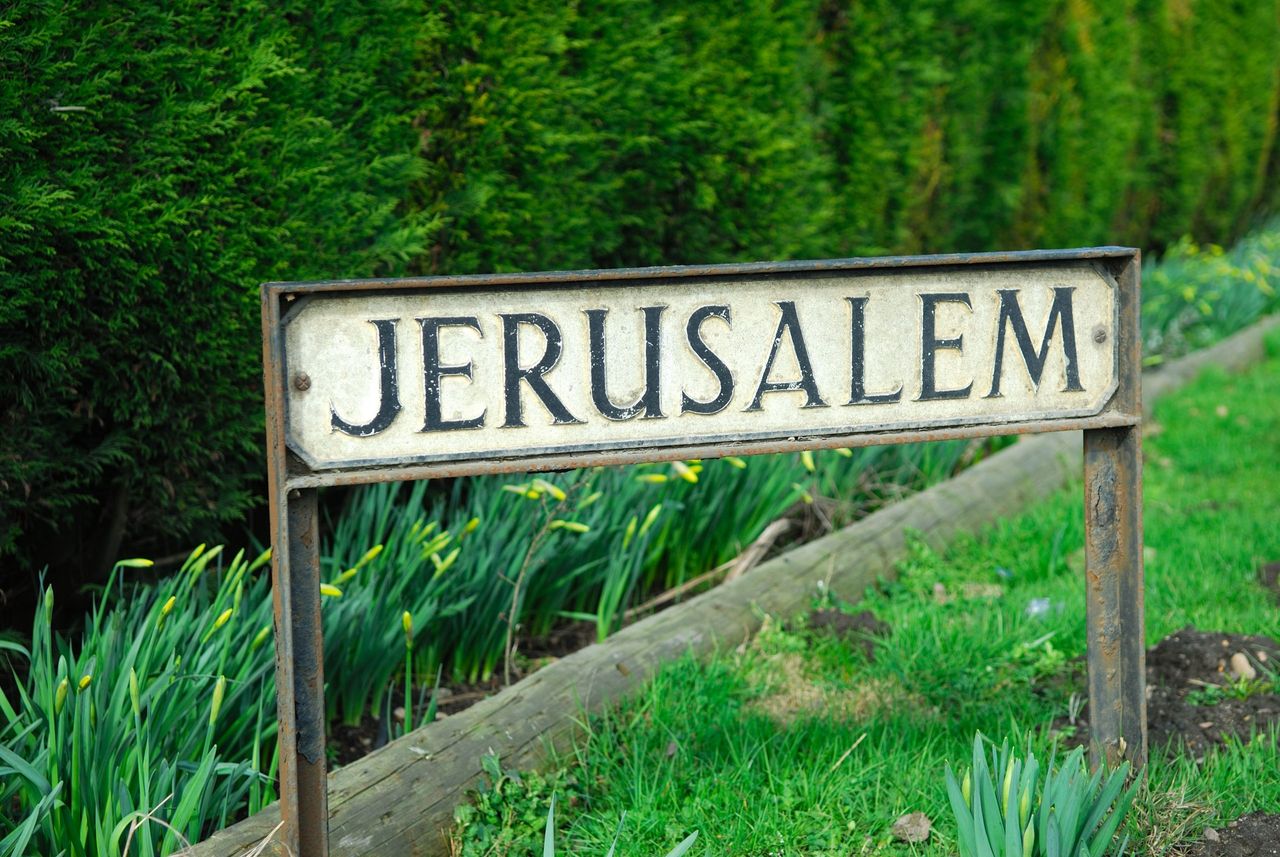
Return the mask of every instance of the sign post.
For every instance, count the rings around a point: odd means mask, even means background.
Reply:
[[[328,854],[317,490],[324,486],[1077,429],[1084,431],[1089,689],[1093,759],[1144,765],[1146,755],[1140,465],[1139,259],[1133,249],[1105,247],[1078,250],[386,280],[268,283],[262,289],[282,808],[284,845],[302,857]]]

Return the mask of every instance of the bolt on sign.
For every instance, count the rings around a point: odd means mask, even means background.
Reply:
[[[327,854],[316,489],[328,485],[1074,429],[1084,429],[1090,692],[1095,758],[1145,760],[1139,461],[1138,255],[1133,249],[1108,247],[1079,250],[415,279],[266,284],[262,291],[274,557],[282,801],[286,843],[297,855]]]

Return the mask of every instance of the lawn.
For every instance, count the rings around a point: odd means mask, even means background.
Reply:
[[[558,757],[546,773],[515,774],[488,759],[489,784],[457,812],[456,842],[463,855],[534,852],[552,793],[557,794],[560,853],[604,854],[617,834],[619,855],[662,855],[694,829],[702,835],[692,854],[955,854],[955,829],[944,788],[943,764],[965,765],[975,731],[1029,745],[1041,756],[1070,739],[1083,712],[1084,597],[1079,555],[1083,542],[1081,487],[1077,486],[940,554],[921,547],[893,581],[884,581],[855,606],[855,593],[815,592],[814,607],[870,611],[884,626],[878,637],[806,629],[804,617],[771,617],[757,637],[736,645],[731,641],[708,663],[687,658],[661,671],[637,696],[603,716],[591,717],[575,751]],[[1280,337],[1272,337],[1267,362],[1238,377],[1213,370],[1159,403],[1146,428],[1145,509],[1147,645],[1189,625],[1208,632],[1279,635],[1277,599],[1256,580],[1259,563],[1280,559],[1280,393]],[[1252,810],[1280,812],[1280,737],[1273,727],[1197,754],[1153,747],[1146,780],[1128,820],[1132,852],[1162,854],[1173,843]],[[890,829],[900,814],[922,811],[934,821],[933,836],[920,846],[895,842]],[[1244,693],[1275,693],[1265,673]],[[1215,693],[1202,693],[1206,721],[1214,718]]]

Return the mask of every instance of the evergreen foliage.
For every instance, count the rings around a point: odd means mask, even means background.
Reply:
[[[262,469],[261,353],[257,287],[262,280],[394,273],[423,251],[432,229],[431,216],[403,208],[404,187],[421,176],[425,165],[415,156],[409,97],[416,51],[436,30],[410,0],[276,4],[171,0],[125,4],[33,2],[9,6],[0,24],[0,415],[0,554],[16,551],[20,535],[32,564],[111,549],[112,533],[182,535],[243,514],[252,501],[251,483]],[[107,545],[77,544],[67,533],[103,531]]]
[[[257,284],[268,279],[464,272],[1119,243],[1159,249],[1189,232],[1201,241],[1230,242],[1280,202],[1280,1],[1198,4],[1183,0],[925,1],[905,5],[887,0],[696,0],[675,6],[627,0],[538,1],[376,0],[307,3],[141,1],[119,8],[31,1],[0,13],[0,530],[0,549],[30,567],[81,549],[106,554],[120,535],[182,537],[243,513],[262,465]],[[52,534],[94,531],[95,544],[51,541]]]

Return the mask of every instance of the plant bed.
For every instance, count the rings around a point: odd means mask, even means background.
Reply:
[[[1200,841],[1187,852],[1187,857],[1280,857],[1280,814],[1252,812],[1232,821],[1220,828],[1206,828]]]
[[[1247,741],[1256,732],[1266,732],[1272,725],[1280,725],[1280,687],[1275,683],[1276,670],[1280,665],[1280,644],[1270,637],[1199,631],[1189,626],[1164,638],[1147,652],[1146,672],[1147,680],[1149,745],[1152,751],[1186,752],[1199,761],[1210,748],[1220,746],[1231,737]],[[1087,746],[1089,738],[1089,720],[1064,716],[1055,720],[1055,729],[1064,736],[1065,746]]]
[[[347,765],[386,745],[389,741],[405,733],[406,706],[403,687],[395,686],[386,694],[380,717],[366,711],[359,723],[331,722],[327,735],[329,759],[339,766]],[[504,686],[501,676],[495,675],[485,680],[471,683],[453,682],[436,686],[419,685],[413,688],[413,704],[412,725],[432,722],[460,713],[503,690]],[[513,667],[514,676],[519,681],[563,657],[585,648],[595,642],[596,628],[589,622],[572,622],[545,636],[519,641],[520,653]]]

